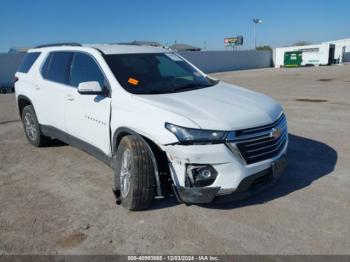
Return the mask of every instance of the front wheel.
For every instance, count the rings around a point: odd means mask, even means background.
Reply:
[[[129,135],[122,138],[119,145],[116,157],[116,167],[114,173],[114,187],[119,190],[120,193],[121,203],[124,207],[130,210],[143,210],[148,208],[153,200],[155,191],[154,168],[150,151],[141,139],[131,135]]]

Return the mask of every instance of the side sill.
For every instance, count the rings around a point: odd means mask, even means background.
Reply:
[[[42,133],[46,136],[52,137],[77,148],[91,155],[97,159],[101,161],[110,167],[113,168],[113,158],[107,155],[102,151],[94,146],[71,135],[52,126],[40,125],[40,129]]]

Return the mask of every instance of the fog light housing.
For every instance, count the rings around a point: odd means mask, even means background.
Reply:
[[[186,171],[186,176],[185,185],[188,187],[204,187],[213,184],[217,176],[217,171],[210,165],[188,165]]]

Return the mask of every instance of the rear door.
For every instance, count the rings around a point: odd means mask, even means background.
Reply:
[[[73,52],[60,51],[58,52],[50,52],[41,68],[42,80],[39,84],[38,82],[38,87],[41,93],[41,111],[45,116],[45,122],[44,124],[57,129],[61,131],[66,131],[65,126],[64,111],[65,101],[64,99],[66,95],[68,90],[72,88],[68,86],[69,73],[71,62],[73,56]]]
[[[97,148],[107,155],[110,155],[110,126],[109,128],[111,98],[107,95],[79,94],[77,88],[79,84],[83,82],[96,81],[105,89],[109,89],[108,81],[98,63],[90,54],[79,52],[75,52],[73,58],[70,72],[69,85],[72,87],[65,98],[65,112],[66,128],[69,134]]]

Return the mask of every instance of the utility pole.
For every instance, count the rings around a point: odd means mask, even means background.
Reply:
[[[256,26],[257,24],[261,24],[262,22],[262,20],[257,18],[255,18],[253,19],[254,27],[254,41],[255,51],[257,46],[256,35]]]

